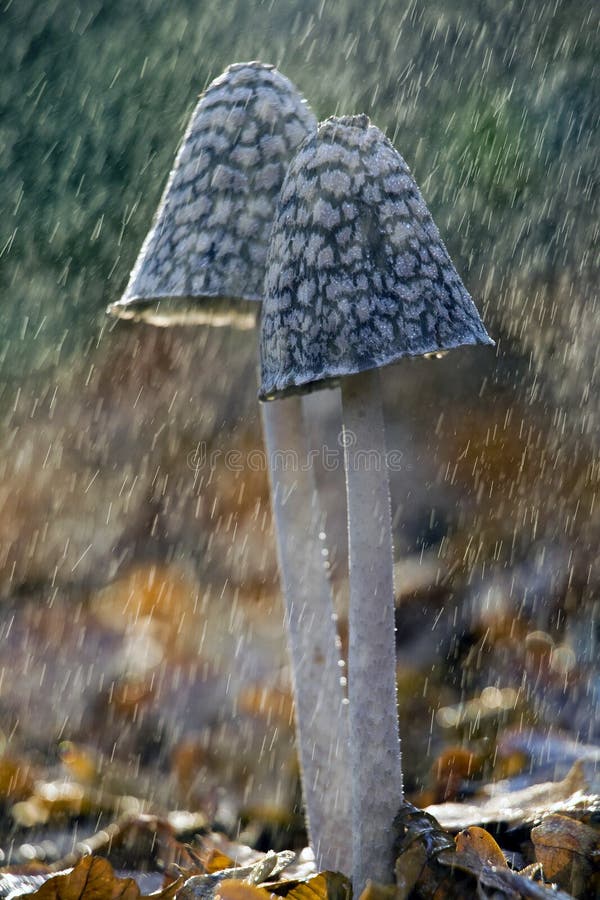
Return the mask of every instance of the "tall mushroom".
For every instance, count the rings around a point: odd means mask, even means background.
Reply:
[[[303,144],[289,168],[282,188],[270,243],[261,326],[261,400],[270,400],[341,383],[343,413],[350,567],[349,646],[350,757],[352,770],[353,892],[358,898],[368,879],[389,883],[393,878],[393,821],[403,798],[397,703],[391,520],[387,462],[378,368],[409,356],[435,353],[464,345],[492,343],[456,271],[406,163],[382,133],[363,116],[328,119]]]
[[[268,242],[277,199],[287,166],[300,142],[317,128],[316,119],[291,82],[271,66],[253,62],[230,66],[201,96],[185,134],[152,227],[142,247],[123,298],[109,307],[110,314],[160,325],[183,324],[233,325],[244,328],[253,326],[262,296]],[[272,499],[286,616],[287,633],[294,689],[299,754],[309,835],[319,869],[350,868],[349,769],[347,761],[347,710],[340,675],[340,657],[330,585],[325,570],[318,537],[319,516],[313,472],[305,463],[309,458],[299,397],[277,408],[263,409],[263,422],[272,488]],[[292,451],[298,463],[286,468],[282,449]]]

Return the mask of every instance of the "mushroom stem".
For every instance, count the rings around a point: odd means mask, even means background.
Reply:
[[[392,825],[403,798],[397,702],[391,511],[379,372],[371,370],[342,379],[343,429],[348,515],[350,598],[349,609],[349,676],[350,760],[352,773],[353,897],[359,897],[368,879],[384,883],[393,882],[394,862]]]
[[[318,869],[351,871],[350,786],[347,703],[341,680],[340,654],[331,589],[325,568],[318,535],[321,525],[315,481],[303,424],[301,397],[291,398],[261,405],[263,426],[268,458],[280,573],[286,610],[287,635],[294,690],[297,739],[308,832]]]

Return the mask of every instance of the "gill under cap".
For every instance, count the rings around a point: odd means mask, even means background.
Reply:
[[[256,61],[232,65],[205,90],[195,108],[149,232],[143,244],[122,299],[108,307],[111,314],[161,325],[183,323],[254,324],[256,301],[262,301],[266,254],[277,198],[289,162],[301,142],[317,128],[316,118],[293,84],[274,67]]]
[[[388,139],[364,116],[329,118],[302,145],[291,164],[282,187],[270,243],[261,326],[261,400],[335,384],[343,376],[393,363],[403,357],[436,353],[464,345],[493,344],[457,272],[408,167]]]

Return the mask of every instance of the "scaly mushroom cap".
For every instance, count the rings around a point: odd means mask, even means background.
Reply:
[[[330,385],[342,376],[389,364],[403,357],[435,353],[468,344],[493,344],[486,332],[476,308],[453,265],[430,214],[406,163],[379,129],[371,125],[367,115],[328,119],[304,142],[289,168],[282,188],[270,242],[261,325],[261,400]]]
[[[290,81],[274,68],[256,61],[232,65],[206,89],[195,108],[152,225],[138,257],[123,298],[107,310],[112,314],[162,325],[186,323],[235,324],[242,327],[255,324],[255,301],[262,300],[267,248],[276,202],[289,161],[306,135],[316,131],[317,123],[311,110]]]

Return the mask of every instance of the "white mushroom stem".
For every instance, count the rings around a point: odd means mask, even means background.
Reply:
[[[349,606],[349,660],[350,760],[352,771],[353,893],[358,899],[368,879],[384,883],[393,883],[394,864],[392,824],[403,799],[400,745],[398,730],[391,513],[384,424],[380,398],[381,392],[379,372],[375,370],[342,378],[343,432],[348,514],[350,601]]]
[[[301,398],[293,397],[261,404],[265,442],[268,456],[279,565],[286,610],[287,635],[294,690],[297,739],[308,832],[318,868],[351,872],[350,779],[348,756],[348,708],[341,680],[340,652],[331,589],[325,568],[319,536],[321,521],[313,469],[303,423]]]

